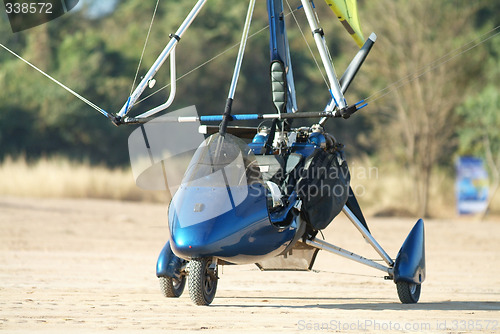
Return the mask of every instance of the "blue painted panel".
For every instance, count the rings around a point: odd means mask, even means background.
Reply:
[[[180,273],[179,270],[183,264],[183,260],[178,257],[172,252],[169,241],[167,241],[160,254],[157,261],[156,272],[157,277],[178,277]]]
[[[282,252],[295,235],[296,229],[295,221],[285,229],[279,229],[270,222],[267,209],[266,189],[261,183],[248,186],[248,194],[245,199],[232,209],[226,211],[224,206],[228,206],[226,189],[205,189],[189,187],[178,191],[173,200],[169,209],[169,220],[172,250],[178,256],[185,259],[200,257],[216,257],[235,264],[254,263],[266,258],[275,256]],[[213,214],[218,211],[223,214]]]
[[[284,63],[287,73],[286,71],[288,90],[288,95],[287,112],[291,112],[298,109],[297,107],[296,96],[291,59],[285,21],[283,13],[283,0],[267,0],[268,13],[270,30],[270,55],[271,61],[279,60]]]
[[[305,158],[311,155],[317,148],[317,146],[308,142],[306,143],[293,143],[291,149],[292,153],[297,153],[303,155]]]
[[[402,246],[396,258],[394,268],[394,282],[404,281],[412,283],[421,284],[425,279],[426,272],[425,259],[425,242],[424,223],[422,219],[420,219],[410,232]]]

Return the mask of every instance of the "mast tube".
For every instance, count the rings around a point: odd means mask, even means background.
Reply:
[[[239,77],[241,71],[241,67],[250,29],[253,14],[256,0],[250,0],[242,36],[238,54],[233,75],[226,105],[223,115],[223,118],[220,126],[219,133],[223,136],[225,135],[228,123],[231,119],[231,114],[232,104],[234,97]]]
[[[375,33],[372,33],[361,49],[358,52],[351,62],[339,81],[341,87],[341,91],[345,94],[347,90],[367,56],[376,40],[377,37]],[[323,127],[328,118],[322,118],[319,123]],[[335,103],[332,99],[324,110],[328,110],[331,105]]]
[[[345,109],[347,106],[344,96],[341,90],[339,82],[336,76],[334,67],[329,55],[327,46],[324,37],[324,32],[319,26],[311,5],[310,0],[301,0],[307,19],[311,29],[319,52],[330,84],[330,90],[333,97],[339,110]],[[326,111],[333,111],[335,104],[331,104]]]
[[[238,54],[233,75],[231,84],[228,96],[229,99],[234,99],[235,92],[239,77],[244,54],[248,38],[251,23],[254,9],[256,0],[250,0],[242,36]]]
[[[278,60],[282,62],[285,67],[287,86],[287,101],[286,106],[287,112],[297,112],[298,108],[291,59],[283,7],[283,0],[267,0],[270,37],[270,54],[271,62]]]

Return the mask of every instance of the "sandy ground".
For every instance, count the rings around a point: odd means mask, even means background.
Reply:
[[[0,331],[11,333],[106,332],[112,329],[120,333],[140,331],[155,333],[168,333],[201,330],[208,332],[341,332],[349,333],[416,332],[468,333],[475,332],[500,333],[500,221],[480,223],[465,219],[426,221],[427,281],[423,284],[421,300],[417,305],[404,305],[399,302],[394,283],[382,279],[383,273],[325,252],[320,252],[313,272],[261,272],[254,265],[224,266],[215,301],[208,307],[197,307],[191,303],[187,291],[178,299],[166,299],[160,293],[155,272],[156,259],[166,240],[166,207],[162,205],[86,200],[45,200],[0,198]],[[369,219],[373,234],[391,256],[395,255],[414,222],[409,219]],[[372,259],[376,254],[347,220],[339,216],[325,232],[326,240]]]

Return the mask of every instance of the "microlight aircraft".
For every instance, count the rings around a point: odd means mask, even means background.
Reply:
[[[338,80],[326,41],[326,33],[321,27],[314,3],[310,0],[301,0],[296,12],[305,15],[326,75],[329,97],[322,111],[303,111],[298,108],[283,0],[266,0],[269,25],[270,62],[269,67],[272,101],[266,114],[238,114],[231,112],[251,25],[256,0],[250,0],[225,108],[221,115],[198,115],[195,106],[153,117],[171,106],[176,94],[176,47],[182,44],[182,37],[208,0],[198,0],[165,47],[118,113],[114,114],[96,108],[116,125],[139,125],[129,138],[129,148],[132,167],[137,184],[146,189],[163,189],[170,194],[167,241],[158,258],[156,272],[162,292],[166,297],[180,297],[187,282],[191,300],[197,305],[209,305],[214,301],[219,277],[219,265],[255,264],[262,270],[312,270],[317,253],[321,250],[336,254],[384,272],[386,279],[394,282],[401,303],[417,303],[426,274],[425,259],[424,222],[420,218],[411,230],[395,258],[391,257],[373,237],[351,186],[348,166],[343,153],[343,145],[323,127],[328,120],[347,119],[367,104],[362,101],[349,105],[344,96],[377,39],[373,32],[365,41],[358,21],[356,0],[324,0],[360,48],[342,76]],[[336,246],[321,238],[321,232],[341,213],[345,214],[384,262],[374,261]],[[154,86],[156,73],[170,57],[170,95],[165,103],[133,117],[128,115],[147,88]],[[312,125],[295,127],[293,121],[301,118],[316,119]],[[252,122],[263,121],[258,127],[233,126],[234,122]]]

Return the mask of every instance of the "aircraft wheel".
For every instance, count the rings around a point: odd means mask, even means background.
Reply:
[[[407,304],[417,303],[419,299],[421,291],[421,284],[411,283],[403,281],[401,281],[396,283],[397,287],[397,290],[399,298],[402,303]]]
[[[180,279],[168,277],[159,277],[160,289],[163,295],[168,298],[177,298],[181,296],[184,290],[186,281],[186,276],[182,275]]]
[[[192,259],[189,263],[189,280],[188,284],[190,297],[194,304],[199,305],[209,305],[213,300],[215,296],[218,281],[217,270],[217,265],[215,268],[211,267],[213,260],[210,258],[201,258],[197,259]]]

